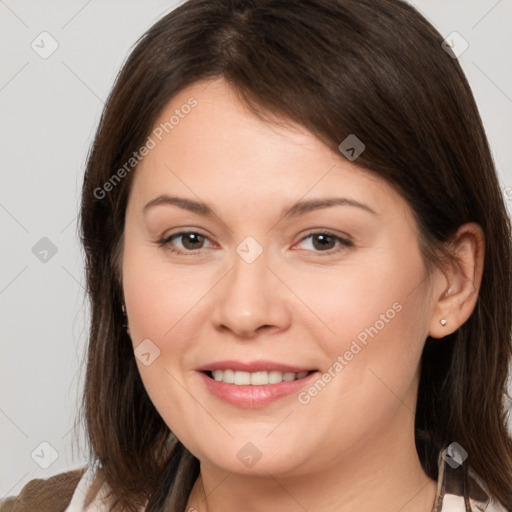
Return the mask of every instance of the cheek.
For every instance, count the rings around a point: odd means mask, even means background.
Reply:
[[[385,288],[381,283],[372,286],[361,286],[350,297],[339,301],[338,318],[334,318],[331,327],[337,334],[324,336],[324,352],[327,356],[323,371],[330,374],[329,383],[316,389],[308,388],[301,397],[301,403],[308,403],[305,408],[315,412],[314,417],[321,417],[326,409],[330,411],[326,429],[342,431],[346,439],[358,439],[362,435],[371,437],[381,431],[383,424],[392,423],[397,414],[415,410],[414,384],[424,341],[424,291],[420,285],[411,294],[411,281],[405,277],[397,278]]]
[[[396,334],[408,327],[407,319],[421,317],[424,312],[422,296],[425,291],[422,285],[424,279],[422,261],[409,253],[409,261],[405,266],[397,254],[390,252],[378,258],[372,255],[371,259],[356,258],[335,268],[319,269],[307,272],[288,271],[283,280],[292,288],[298,300],[294,300],[294,323],[305,325],[310,329],[316,328],[314,338],[327,344],[333,349],[343,348],[347,341],[358,339],[364,344],[365,340],[380,337],[392,331]]]
[[[141,243],[127,234],[123,262],[123,288],[129,317],[131,338],[135,345],[145,338],[153,339],[158,343],[170,337],[174,331],[189,320],[188,315],[194,316],[194,307],[211,287],[210,279],[207,274],[198,267],[171,265],[166,256],[165,250],[152,245],[147,242]]]
[[[317,339],[327,357],[326,369],[342,358],[343,369],[349,367],[347,372],[336,366],[341,377],[333,388],[337,388],[336,396],[347,395],[354,392],[360,397],[366,385],[369,390],[374,388],[371,382],[378,374],[392,388],[405,392],[415,374],[426,336],[428,319],[427,289],[423,263],[420,254],[413,248],[403,248],[409,257],[404,261],[398,253],[390,251],[371,261],[359,262],[351,267],[330,274],[329,279],[324,281],[312,280],[303,286],[302,291],[311,310],[318,311],[324,329],[321,335],[316,331]]]
[[[158,253],[154,247],[127,243],[123,261],[123,285],[129,319],[130,337],[136,354],[150,353],[148,364],[145,364],[143,357],[136,357],[137,366],[146,391],[153,404],[170,429],[180,433],[180,438],[191,443],[187,436],[185,419],[190,411],[190,395],[183,389],[183,375],[180,368],[187,356],[195,318],[198,310],[194,308],[207,286],[201,279],[190,279],[191,269],[176,271]]]
[[[184,387],[190,371],[198,361],[198,342],[202,332],[207,324],[209,312],[205,305],[208,301],[204,299],[218,277],[212,275],[211,270],[185,265],[172,265],[155,248],[134,244],[125,252],[123,282],[124,291],[128,313],[131,339],[139,372],[148,395],[161,416],[172,430],[180,433],[183,439],[187,439],[185,418],[190,418],[191,405],[190,396]],[[145,360],[136,355],[149,353]]]

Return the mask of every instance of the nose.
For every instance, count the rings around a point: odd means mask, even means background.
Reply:
[[[239,338],[252,339],[259,333],[286,330],[289,326],[291,318],[291,308],[290,293],[276,275],[275,270],[269,268],[265,251],[254,261],[249,263],[235,253],[233,267],[216,289],[213,320],[217,329],[229,331]]]

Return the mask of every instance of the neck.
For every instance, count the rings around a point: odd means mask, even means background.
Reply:
[[[350,512],[364,510],[378,510],[382,512],[432,512],[437,484],[424,473],[416,451],[413,434],[406,441],[395,436],[382,437],[370,445],[366,440],[341,459],[317,471],[299,475],[273,475],[269,473],[257,476],[233,473],[201,462],[201,469],[189,499],[186,510],[201,512],[232,512],[242,510],[249,512],[261,512],[272,510],[283,512],[295,512],[302,509],[311,512]]]

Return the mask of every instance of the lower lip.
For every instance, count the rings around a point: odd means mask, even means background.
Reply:
[[[236,385],[214,380],[204,373],[199,371],[200,376],[209,391],[214,395],[224,401],[238,407],[247,408],[256,408],[264,406],[281,398],[289,396],[299,392],[301,388],[315,378],[320,373],[316,371],[301,379],[292,381],[284,381],[278,384],[260,385]]]

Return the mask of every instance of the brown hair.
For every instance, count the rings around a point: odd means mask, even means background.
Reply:
[[[147,511],[182,511],[199,470],[199,462],[173,435],[149,399],[138,372],[130,340],[122,326],[122,279],[120,267],[126,205],[135,168],[106,193],[97,192],[146,140],[164,106],[182,89],[200,80],[224,77],[256,115],[266,120],[279,118],[295,121],[320,138],[333,152],[349,134],[354,134],[367,146],[355,163],[386,179],[410,203],[420,231],[420,245],[428,270],[446,263],[446,243],[461,224],[474,221],[482,227],[486,238],[485,265],[479,297],[472,315],[457,331],[441,340],[427,338],[422,356],[416,419],[416,445],[425,473],[437,480],[437,455],[444,446],[456,440],[469,454],[467,462],[484,479],[492,495],[512,510],[512,443],[506,428],[506,380],[511,354],[512,299],[511,258],[511,227],[486,136],[473,95],[458,62],[441,47],[443,38],[413,7],[400,0],[189,0],[162,18],[141,37],[120,72],[106,104],[87,163],[83,187],[80,220],[91,309],[90,335],[84,395],[81,412],[86,425],[92,461],[97,461],[119,507],[134,512],[148,500]]]

